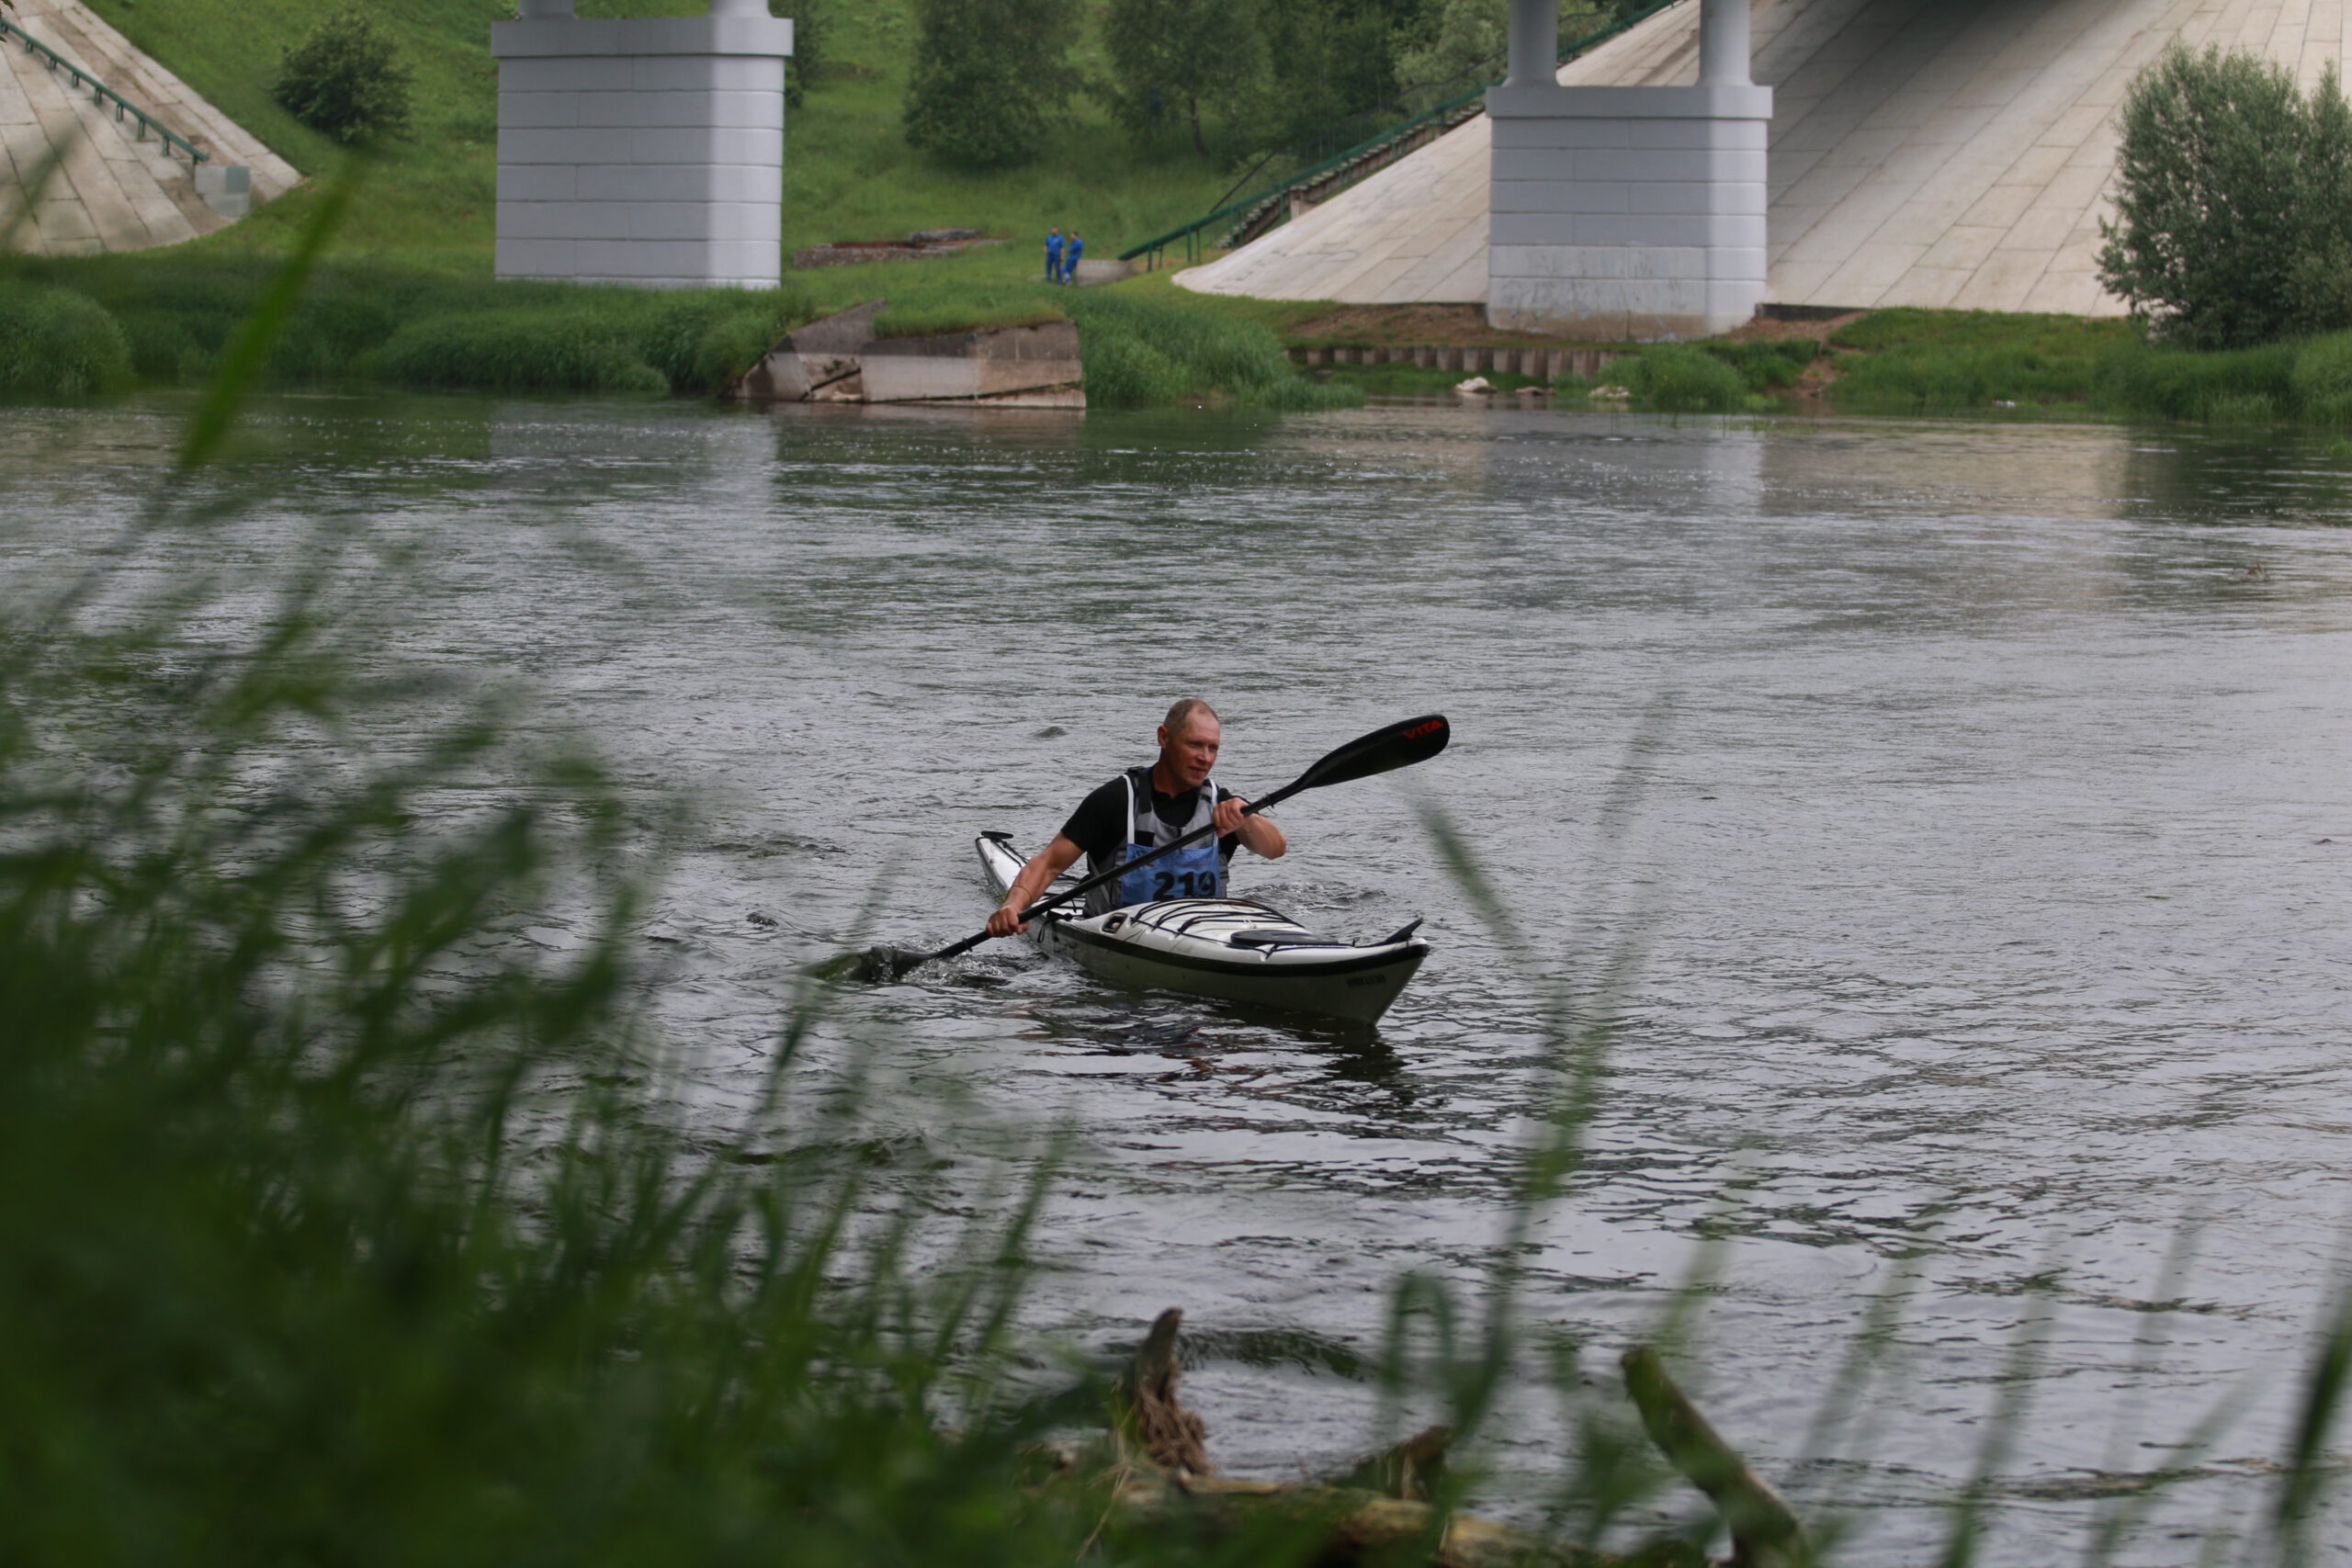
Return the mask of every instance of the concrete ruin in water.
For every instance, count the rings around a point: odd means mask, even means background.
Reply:
[[[876,299],[789,333],[729,390],[736,400],[766,403],[791,401],[959,405],[1023,408],[1084,408],[1080,339],[1075,324],[1066,321],[988,331],[916,337],[876,338],[872,328],[887,302]]]

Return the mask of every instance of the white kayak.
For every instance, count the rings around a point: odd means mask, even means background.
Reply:
[[[1265,903],[1232,898],[1177,898],[1128,906],[1090,918],[1075,906],[1051,911],[1030,922],[1027,935],[1044,953],[1069,957],[1100,978],[1128,987],[1175,990],[1269,1009],[1370,1023],[1382,1016],[1420,966],[1430,944],[1414,934],[1419,919],[1379,942],[1363,943],[1316,934]],[[1010,887],[1027,858],[1012,849],[1009,834],[988,831],[975,844],[985,873],[999,897]],[[1075,886],[1078,875],[1067,873],[1047,894]]]

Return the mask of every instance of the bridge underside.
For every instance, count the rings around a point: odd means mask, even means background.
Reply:
[[[2282,62],[2308,86],[2331,62],[2344,69],[2347,0],[1754,0],[1753,79],[1772,88],[1767,205],[1768,303],[1832,308],[1912,306],[2120,315],[2124,305],[2099,287],[2094,263],[2116,161],[2115,113],[2134,73],[2171,41],[2252,50]],[[1487,303],[1489,295],[1491,120],[1483,116],[1238,251],[1179,276],[1181,285],[1205,292],[1357,303]],[[1671,8],[1557,73],[1563,85],[1684,86],[1699,80],[1699,3]]]

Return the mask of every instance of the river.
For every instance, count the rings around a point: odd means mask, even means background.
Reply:
[[[933,412],[316,396],[266,400],[230,466],[254,498],[236,515],[159,543],[158,570],[266,566],[320,526],[385,553],[384,658],[528,682],[527,727],[595,744],[648,810],[682,796],[695,814],[646,936],[688,1104],[737,1102],[762,1074],[801,964],[865,940],[944,943],[986,916],[970,837],[990,827],[1041,843],[1088,785],[1148,755],[1155,717],[1178,694],[1208,696],[1227,723],[1220,780],[1246,794],[1284,783],[1324,749],[1397,716],[1444,711],[1453,747],[1415,772],[1304,795],[1282,809],[1293,854],[1240,868],[1239,886],[1323,927],[1370,937],[1421,914],[1435,953],[1377,1032],[1351,1033],[1112,991],[1006,943],[899,986],[833,996],[812,1060],[878,1057],[891,1146],[955,1175],[971,1145],[1067,1129],[1073,1150],[1042,1226],[1034,1330],[1097,1351],[1182,1304],[1201,1358],[1186,1386],[1229,1472],[1281,1476],[1340,1460],[1370,1439],[1380,1401],[1367,1371],[1399,1275],[1421,1270],[1474,1295],[1508,1217],[1516,1155],[1556,1087],[1555,1002],[1614,1012],[1586,1156],[1523,1254],[1526,1317],[1583,1344],[1587,1403],[1614,1409],[1614,1354],[1684,1309],[1689,1384],[1715,1422],[1815,1517],[1847,1517],[1849,1562],[1930,1562],[2012,1397],[2028,1404],[1987,1484],[1982,1562],[2075,1558],[2134,1472],[2180,1467],[2118,1560],[2186,1565],[2264,1518],[2317,1330],[2344,1278],[2351,1194],[2352,467],[2319,439],[2074,425],[1718,420],[1403,405],[1315,415]],[[184,400],[157,397],[93,411],[8,410],[0,568],[20,582],[58,575],[161,483]],[[1518,1396],[1482,1452],[1493,1511],[1540,1518],[1570,1441],[1552,1393]],[[1875,1298],[1900,1298],[1883,1358],[1826,1436],[1813,1422]],[[1448,871],[1427,818],[1451,821],[1524,939],[1515,949]],[[537,915],[515,939],[562,942],[560,915]],[[2209,1447],[2178,1447],[2226,1406]]]

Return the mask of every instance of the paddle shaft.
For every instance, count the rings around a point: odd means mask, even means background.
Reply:
[[[1089,877],[1063,892],[1038,900],[1023,909],[1020,919],[1023,924],[1166,855],[1215,834],[1217,830],[1213,824],[1184,835],[1141,856]],[[970,950],[991,937],[986,930],[911,962],[909,965],[953,957]],[[1300,780],[1243,807],[1246,817],[1266,810],[1306,787],[1307,781]]]

